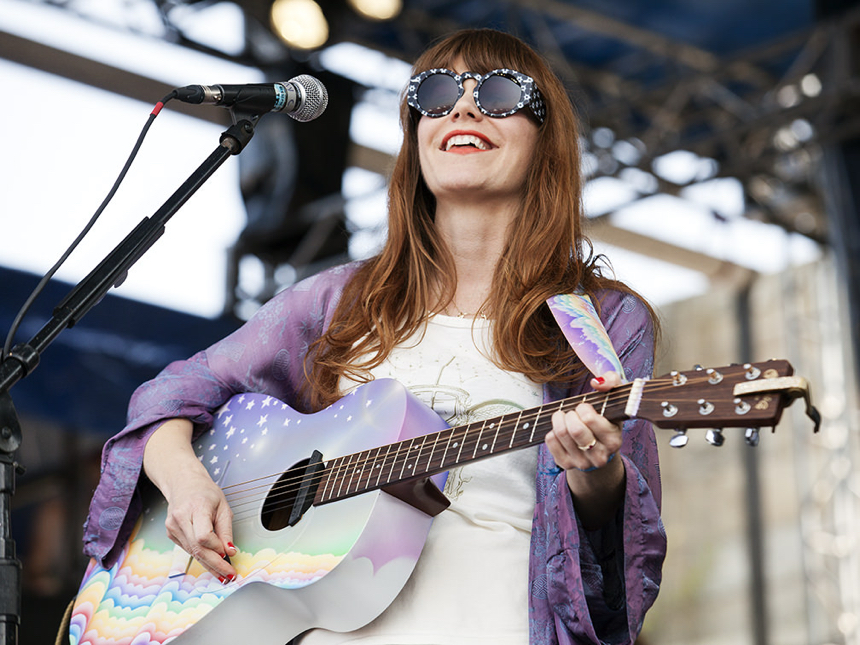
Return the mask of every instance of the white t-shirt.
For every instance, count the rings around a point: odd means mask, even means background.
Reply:
[[[424,550],[409,581],[390,607],[368,626],[347,634],[314,629],[303,638],[302,645],[329,645],[357,642],[368,645],[447,645],[462,644],[528,645],[528,569],[530,536],[535,499],[534,481],[538,448],[532,447],[465,465],[451,471],[444,490],[452,505],[434,519]],[[420,333],[394,350],[385,363],[372,371],[375,378],[397,378],[452,426],[541,405],[543,388],[522,375],[501,370],[489,360],[491,322],[436,315],[429,321],[423,339]]]

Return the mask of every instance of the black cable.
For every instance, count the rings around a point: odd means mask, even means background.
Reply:
[[[89,232],[114,196],[136,157],[141,146],[152,124],[166,103],[176,97],[176,90],[173,91],[156,104],[142,130],[125,164],[112,187],[99,207],[81,232],[51,269],[47,272],[27,299],[15,318],[5,341],[1,358],[9,355],[17,332],[24,318],[49,281]]]

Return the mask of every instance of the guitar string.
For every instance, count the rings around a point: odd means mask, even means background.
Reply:
[[[515,417],[517,420],[500,418],[496,435],[507,439],[517,432],[520,426],[537,418],[549,410],[569,408],[590,398],[607,407],[614,405],[629,398],[631,383],[605,393],[591,392],[540,406],[527,415],[504,415]],[[300,482],[306,476],[301,469],[296,475],[278,482],[269,490],[271,479],[283,477],[284,472],[273,474],[234,484],[224,488],[225,493],[237,517],[243,512],[237,508],[251,504],[256,504],[261,500],[290,489]],[[340,478],[349,475],[351,479],[358,476],[358,484],[362,484],[363,469],[369,464],[378,460],[380,447],[378,447],[332,459],[330,464],[337,464],[310,477],[308,483],[312,484],[321,483],[327,476],[335,474],[330,468],[343,469],[346,465],[347,471]],[[408,453],[413,449],[415,441],[407,439],[393,444],[399,447],[383,457],[381,468],[390,467],[392,471],[404,456],[408,460]],[[452,431],[451,438],[456,434],[463,434],[459,441],[477,441],[486,428],[486,420],[449,429]],[[643,386],[643,397],[646,389],[650,395],[679,387],[673,379],[662,377],[646,381]],[[705,375],[688,377],[685,385],[694,385],[708,381],[710,377]],[[425,473],[429,471],[433,461],[433,451],[430,452]],[[263,489],[269,492],[261,497],[253,494]],[[711,397],[712,403],[723,403],[724,399]],[[343,461],[367,453],[366,457],[350,461]],[[247,488],[237,488],[258,481],[258,485]],[[365,492],[378,486],[363,486],[361,492]],[[550,423],[548,415],[544,421],[539,421],[538,425]],[[481,431],[473,438],[478,426],[481,426]],[[421,454],[419,449],[415,464],[420,460]],[[274,504],[268,511],[277,510],[278,506]],[[283,506],[290,506],[291,502],[287,501]],[[346,486],[349,492],[352,481]],[[447,431],[443,430],[438,434],[443,435]],[[724,401],[734,400],[734,396]],[[476,448],[471,443],[469,449]],[[455,461],[452,466],[459,462]]]
[[[305,475],[301,470],[295,476],[276,483],[267,494],[261,497],[253,493],[262,489],[269,490],[269,481],[275,477],[280,478],[285,473],[279,473],[251,480],[251,482],[265,482],[253,487],[227,491],[250,482],[241,482],[224,488],[225,494],[235,514],[238,507],[256,504],[265,497],[277,495],[299,483]],[[527,415],[518,414],[504,415],[517,418],[499,420],[497,435],[510,437],[509,431],[515,434],[519,427],[546,412],[546,408],[567,407],[590,398],[602,398],[607,399],[606,408],[611,400],[615,403],[627,400],[629,394],[618,395],[617,389],[608,393],[600,393],[595,397],[593,392],[569,398],[539,407]],[[356,469],[361,470],[368,464],[377,459],[379,455],[373,456],[381,448],[379,447],[333,459],[329,468],[339,469],[346,465],[350,468],[354,478]],[[452,437],[456,434],[463,435],[457,440],[464,443],[469,442],[469,448],[476,448],[475,444],[485,428],[488,419],[482,422],[476,422],[455,428],[450,428]],[[390,445],[399,447],[383,456],[383,467],[390,467],[393,472],[395,465],[399,465],[405,456],[408,461],[408,454],[413,448],[415,440],[407,439]],[[311,477],[309,483],[321,483],[329,473],[322,472]],[[353,461],[349,459],[366,452],[368,456]],[[477,426],[481,426],[481,431],[476,433]],[[275,511],[278,506],[273,506],[270,510]],[[289,506],[289,502],[285,502],[283,506]],[[441,434],[447,432],[442,429]],[[349,460],[344,465],[344,460]]]
[[[500,427],[514,425],[515,429],[524,421],[529,422],[533,419],[538,417],[546,412],[548,408],[554,413],[554,408],[562,407],[569,408],[574,404],[586,401],[588,397],[592,396],[596,393],[592,392],[583,395],[579,395],[544,405],[533,409],[536,411],[524,416],[520,413],[512,413],[508,415],[503,415],[509,417],[516,416],[517,420],[498,417]],[[491,420],[477,421],[454,428],[448,428],[452,433],[462,429],[463,440],[467,438],[480,426],[482,431],[488,427],[492,428],[493,424],[487,427],[486,422]],[[623,393],[619,396],[612,396],[619,393],[618,388],[606,394],[611,394],[606,399],[604,407],[608,407],[616,404],[629,398],[629,393]],[[340,461],[367,452],[377,451],[386,446],[382,446],[335,458],[330,461]],[[660,384],[667,379],[655,379],[646,382],[645,387],[652,390],[660,390]],[[366,459],[353,462],[349,465],[353,466],[360,465],[365,465],[369,462],[378,458],[378,456],[369,455]],[[400,461],[396,458],[403,455],[399,450],[392,454],[396,457],[391,461]],[[394,443],[390,445],[400,445],[414,440],[407,439],[402,441]],[[269,479],[280,476],[284,473],[280,473],[259,479]],[[406,449],[406,453],[413,448],[410,443],[410,447]],[[446,430],[441,430],[438,434],[444,434]],[[242,483],[238,483],[232,486],[237,486],[242,485]],[[231,487],[225,487],[226,490]]]
[[[338,464],[335,468],[340,469],[347,468],[347,472],[343,476],[349,475],[353,479],[358,473],[359,477],[359,485],[361,482],[360,476],[363,474],[359,471],[369,463],[378,459],[379,455],[374,453],[378,451],[378,448],[375,448],[334,459],[329,463],[339,462],[364,453],[368,453],[367,457],[363,459],[359,459]],[[395,450],[391,455],[391,465],[392,471],[395,466],[400,463],[400,458],[407,454],[414,446],[414,440],[406,440],[393,445],[399,445],[404,446]],[[508,426],[508,430],[504,430],[504,434],[505,438],[509,437],[508,431],[513,423],[513,432],[516,433],[520,418],[516,422],[511,419],[499,421],[500,428],[497,432],[497,435],[502,435],[504,426]],[[289,488],[304,476],[304,472],[300,472],[291,481],[288,479],[278,483],[272,490],[270,494],[275,493],[277,489],[282,489]],[[582,402],[587,396],[591,396],[595,393],[589,393],[586,395],[581,395],[554,402],[551,407],[555,407],[561,404],[569,405],[577,402],[578,398]],[[268,483],[248,489],[234,491],[232,495],[236,505],[242,505],[243,503],[238,501],[237,493],[243,493],[264,488],[268,488]],[[666,379],[655,379],[645,383],[645,387],[647,387],[651,390],[661,390],[661,382]],[[471,440],[470,433],[475,431],[470,429],[472,423],[468,426],[460,426],[463,430],[462,435],[462,440]],[[309,480],[313,483],[320,482],[330,473],[322,472],[314,476]],[[546,406],[542,406],[533,414],[526,415],[525,419],[535,418],[544,412]],[[270,480],[274,477],[281,477],[284,473],[277,474],[259,478],[250,481],[257,481]],[[431,456],[428,460],[426,474],[432,465],[432,450]],[[373,486],[366,486],[362,488],[361,492],[378,487],[375,485]],[[389,466],[387,455],[383,461],[384,466]],[[244,504],[250,503],[254,503],[263,498],[256,498]],[[615,398],[615,402],[619,401],[618,397],[609,396],[604,398],[611,399]],[[237,483],[228,488],[231,488],[243,485],[243,483]],[[721,403],[720,399],[712,399],[713,402]],[[402,445],[409,442],[409,448]],[[351,482],[346,491],[349,493]],[[672,388],[676,387],[673,381]],[[617,389],[609,393],[617,392]],[[626,394],[621,398],[627,398]],[[419,458],[422,452],[419,450]],[[482,433],[484,428],[481,431],[478,436]],[[226,492],[228,487],[224,487]],[[474,447],[471,443],[470,448]],[[457,429],[451,429],[453,432]],[[526,446],[517,446],[521,448]],[[389,479],[391,473],[389,471]],[[396,481],[400,481],[399,477]],[[386,480],[386,484],[390,483]],[[352,494],[356,494],[354,490]],[[700,380],[707,380],[705,379],[697,379]],[[446,432],[443,429],[442,433]]]
[[[517,421],[502,418],[499,422],[500,427],[504,426],[509,427],[513,424],[515,429],[525,422],[530,423],[532,419],[538,417],[546,412],[546,408],[569,407],[575,403],[581,403],[589,397],[595,398],[593,392],[565,399],[541,406],[525,416],[518,413],[504,416],[517,416]],[[474,433],[479,425],[483,428],[490,419],[477,421],[457,427],[439,431],[438,435],[443,434],[449,429],[453,432],[461,431],[464,440],[470,437],[470,433]],[[269,475],[224,487],[225,495],[227,491],[239,486],[271,479],[277,477],[282,477],[283,472]],[[608,400],[605,406],[614,405],[629,398],[629,393],[624,395],[604,397]],[[331,459],[333,461],[341,461],[368,451],[373,452],[386,446],[382,446]],[[404,451],[401,447],[394,452],[386,456],[386,462],[390,456],[393,462],[398,462]],[[284,485],[297,483],[305,474],[298,474],[291,480],[286,480],[280,484]],[[355,461],[351,466],[365,465],[371,461],[371,457],[367,456],[364,460]],[[409,439],[396,442],[390,445],[400,445],[414,441]],[[262,487],[262,485],[246,489],[231,492],[238,493]],[[605,394],[617,394],[616,390]],[[412,446],[404,450],[408,452]],[[323,477],[324,473],[318,476]],[[268,482],[263,485],[268,486]],[[500,428],[499,435],[502,432]]]
[[[331,463],[338,461],[342,461],[363,453],[368,453],[366,458],[353,461],[348,461],[345,463],[340,463],[334,468],[341,469],[346,466],[348,471],[344,475],[350,475],[352,479],[356,476],[357,470],[360,470],[369,463],[378,459],[379,455],[374,453],[378,452],[379,448],[376,448],[333,459]],[[400,458],[407,454],[414,446],[414,441],[410,440],[406,440],[393,445],[400,445],[404,447],[395,450],[391,455],[391,465],[392,470],[400,462]],[[516,433],[521,417],[516,421],[510,420],[503,420],[499,422],[500,428],[496,433],[501,436],[504,430],[504,438],[509,437],[508,431],[513,423],[513,433]],[[304,472],[299,472],[292,480],[288,479],[278,483],[275,488],[271,489],[274,494],[278,488],[282,489],[289,488],[304,476]],[[233,491],[233,498],[238,505],[242,504],[238,500],[238,494],[260,489],[261,488],[268,488],[268,482],[266,483],[249,489]],[[555,407],[562,403],[569,405],[577,402],[576,399],[584,400],[585,397],[593,395],[593,392],[588,394],[559,401],[553,403],[551,407]],[[475,432],[471,428],[472,423],[468,426],[461,426],[462,430],[462,441],[471,440],[470,432]],[[652,390],[660,390],[661,380],[655,379],[649,382],[646,382],[645,386]],[[326,472],[322,472],[312,477],[311,482],[321,481],[330,473]],[[277,474],[259,478],[250,481],[259,481],[270,480],[274,477],[281,477],[284,473]],[[547,410],[538,408],[536,413],[532,414],[526,415],[525,419],[535,418]],[[428,472],[432,464],[432,450],[431,455],[428,459],[428,467],[424,473]],[[225,487],[225,491],[229,488],[237,487],[249,482],[244,482],[235,484],[230,487]],[[384,459],[383,465],[388,467],[388,454]],[[376,487],[375,485],[370,487],[364,487],[361,493]],[[615,398],[616,403],[619,398],[610,396],[604,398],[610,399]],[[404,445],[407,441],[410,445],[407,449]],[[457,429],[451,429],[452,433],[451,438],[453,434]],[[722,402],[717,399],[713,399],[714,402]],[[260,498],[256,498],[251,501],[256,502]],[[470,443],[470,448],[475,447]],[[481,432],[479,438],[484,429],[483,426]],[[419,458],[422,452],[419,450]],[[675,387],[674,381],[672,387]],[[503,429],[507,426],[509,429]],[[361,477],[360,471],[358,476]],[[350,490],[348,485],[347,491]],[[390,483],[386,480],[386,484]],[[443,429],[442,433],[446,432]],[[361,478],[358,482],[361,483]]]
[[[279,510],[292,508],[295,504],[294,493],[288,493],[289,497],[283,497],[285,488],[290,489],[289,485],[278,483],[267,494],[264,490],[260,496],[244,497],[245,501],[234,500],[231,504],[237,520],[245,517],[258,516],[259,512],[256,506],[264,499],[271,497],[272,503],[260,509],[268,513],[273,513]],[[368,485],[370,478],[366,478],[360,467],[356,466],[357,462],[347,465],[347,469],[341,474],[334,474],[334,483],[340,487],[323,501],[332,502],[379,488],[384,488],[390,482]],[[395,468],[401,462],[395,458],[390,464],[386,462],[383,467]],[[328,473],[323,473],[313,479],[322,482]],[[398,476],[393,483],[411,478],[406,476],[401,480]],[[353,489],[352,479],[356,479],[356,485]],[[484,457],[488,457],[496,453],[486,453]],[[346,490],[342,490],[347,477]],[[515,448],[524,448],[527,444]],[[282,499],[277,499],[280,494]],[[425,473],[429,472],[429,466]],[[263,486],[263,490],[269,487]],[[429,461],[428,466],[433,464]],[[415,478],[422,476],[418,474]],[[240,508],[251,506],[251,508]],[[452,467],[457,463],[452,463]]]

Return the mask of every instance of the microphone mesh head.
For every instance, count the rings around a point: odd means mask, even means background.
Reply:
[[[304,99],[299,109],[294,113],[290,113],[290,116],[301,122],[305,122],[313,120],[320,116],[326,108],[328,103],[328,94],[324,85],[317,79],[309,75],[302,75],[292,78],[290,82],[294,83],[302,88],[304,92]]]

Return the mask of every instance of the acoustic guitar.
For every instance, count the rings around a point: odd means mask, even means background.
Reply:
[[[802,396],[818,430],[817,413],[810,403],[808,386],[785,360],[774,361],[671,373],[650,380],[638,379],[604,393],[592,392],[532,408],[451,428],[400,383],[386,378],[365,384],[327,409],[311,415],[300,414],[273,397],[256,394],[235,395],[218,411],[214,426],[194,443],[195,452],[224,492],[234,513],[234,541],[241,549],[231,561],[239,576],[224,586],[165,535],[166,503],[156,489],[145,501],[144,511],[115,565],[107,570],[92,560],[80,586],[70,624],[71,645],[236,644],[281,645],[315,626],[346,632],[370,622],[384,610],[401,590],[417,562],[433,517],[448,505],[440,490],[449,468],[540,443],[551,428],[551,413],[588,402],[614,423],[633,418],[645,419],[659,427],[679,430],[670,443],[683,445],[687,428],[710,428],[712,443],[722,443],[721,427],[746,428],[749,443],[757,442],[757,428],[776,425],[786,404]]]

